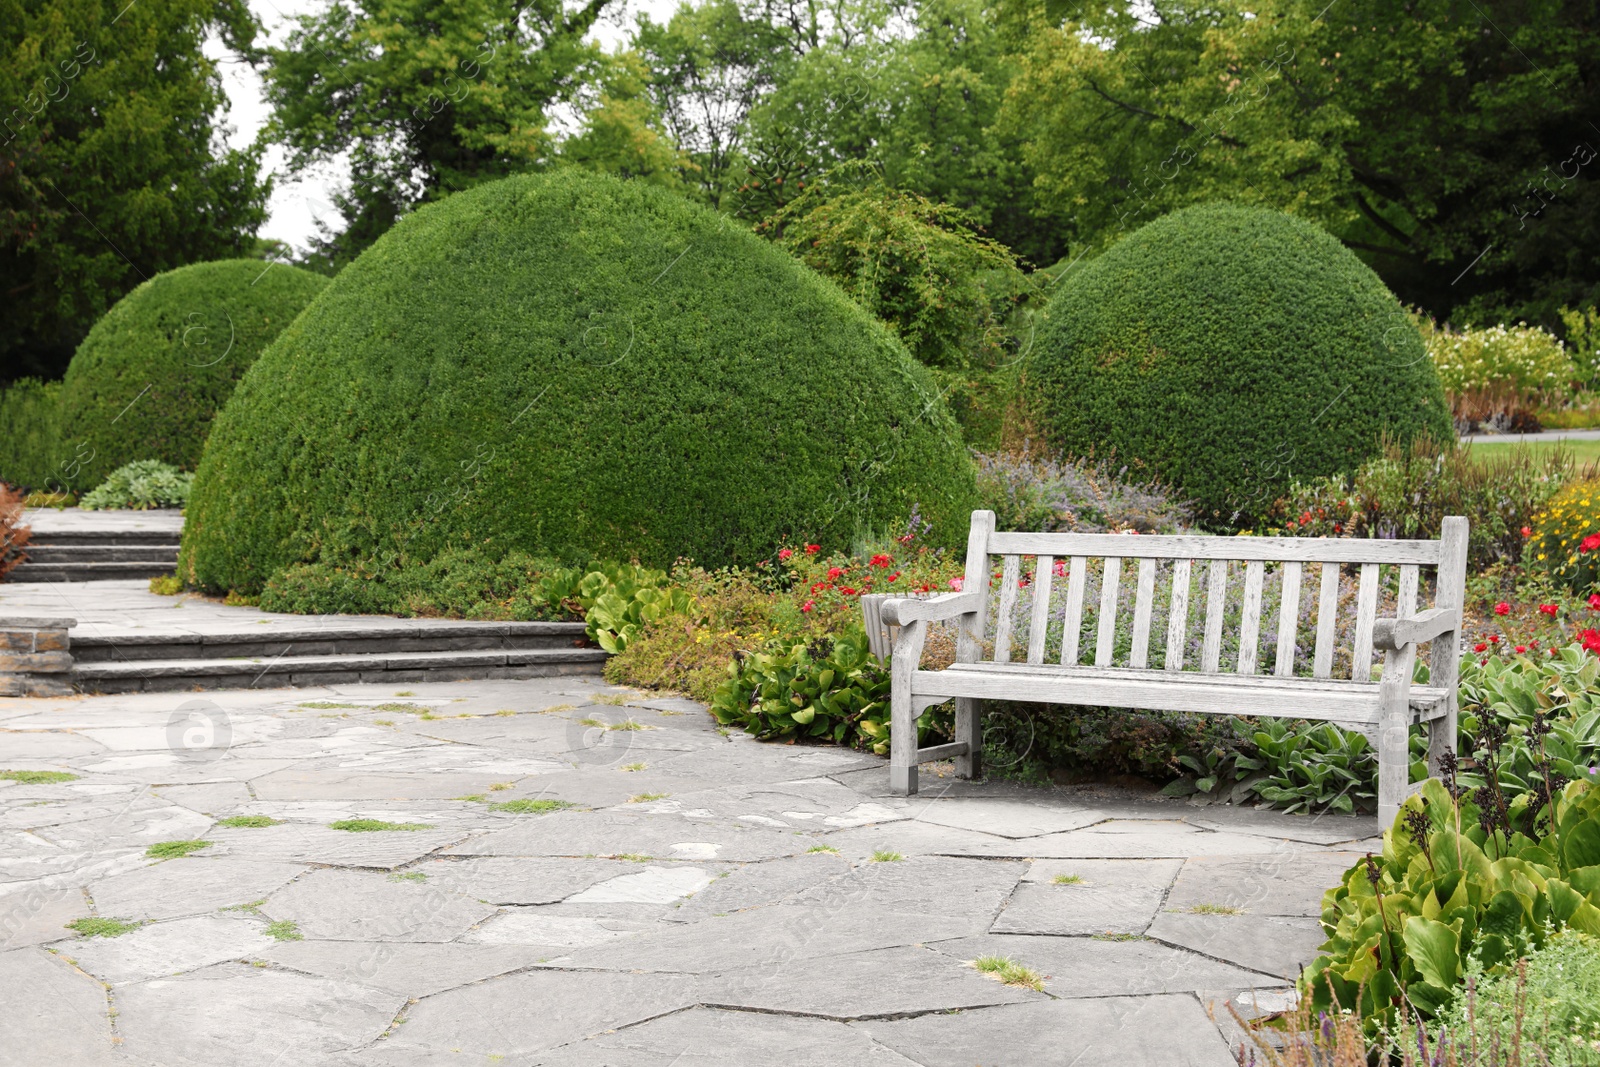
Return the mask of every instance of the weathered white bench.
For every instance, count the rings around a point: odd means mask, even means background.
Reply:
[[[1437,774],[1439,758],[1455,746],[1457,711],[1456,694],[1468,527],[1464,517],[1446,518],[1438,541],[1331,538],[1282,538],[997,532],[992,511],[973,512],[962,591],[925,599],[889,599],[876,607],[884,625],[901,627],[892,654],[891,789],[902,794],[916,793],[920,763],[954,758],[958,776],[979,777],[982,741],[979,699],[1306,719],[1361,730],[1375,740],[1379,758],[1379,821],[1387,829],[1409,791],[1408,728],[1427,724],[1430,773]],[[1340,565],[1359,566],[1349,678],[1334,678]],[[1296,673],[1296,634],[1306,564],[1321,564],[1315,640],[1308,676]],[[1257,664],[1266,566],[1283,569],[1274,664]],[[1207,561],[1205,627],[1199,665],[1184,663],[1195,561]],[[957,661],[945,670],[922,670],[920,661],[929,624],[949,620],[957,622]],[[914,721],[930,706],[956,699],[955,740],[919,749]],[[1137,588],[1126,665],[1116,664],[1119,582],[1125,561],[1137,565]],[[1093,559],[1104,559],[1092,666],[1079,663],[1086,583]],[[1156,670],[1149,659],[1157,569],[1171,574],[1165,662]],[[1237,662],[1221,663],[1231,561],[1243,565]],[[984,661],[992,556],[1003,557],[991,660]],[[1377,618],[1382,568],[1398,567],[1396,618]],[[1025,660],[1013,662],[1013,620],[1021,597],[1031,597]],[[1416,611],[1421,568],[1436,569],[1434,608]],[[1051,593],[1056,561],[1065,561],[1067,590],[1063,611],[1052,615]],[[1412,684],[1418,644],[1431,641],[1429,685]],[[1059,625],[1062,637],[1059,663],[1044,662],[1048,631]],[[1373,649],[1385,651],[1381,681],[1370,681]],[[1023,587],[1024,557],[1033,557],[1032,580]]]

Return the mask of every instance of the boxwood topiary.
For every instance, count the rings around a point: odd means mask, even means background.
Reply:
[[[954,541],[961,540],[974,494],[972,464],[930,378],[888,331],[822,278],[728,220],[661,190],[575,170],[489,183],[416,211],[345,269],[249,371],[215,426],[188,509],[179,573],[201,587],[252,592],[296,562],[400,568],[452,547],[640,561],[659,568],[684,555],[713,566],[766,559],[783,539],[802,535],[844,544],[857,531],[881,529],[917,505]]]
[[[110,472],[133,460],[156,459],[193,471],[215,415],[258,355],[329,281],[325,277],[300,268],[251,258],[190,265],[157,275],[130,292],[98,321],[74,354],[61,388],[59,468],[61,480],[75,489],[98,485]]]
[[[1330,235],[1310,223],[1277,212],[1228,204],[1189,207],[1149,223],[1066,276],[1050,305],[1029,375],[1040,423],[1055,444],[1072,453],[1114,454],[1175,485],[1196,504],[1198,519],[1215,528],[1254,523],[1293,479],[1347,471],[1377,452],[1384,433],[1401,442],[1426,434],[1441,442],[1453,441],[1453,427],[1441,386],[1416,326],[1374,272]]]

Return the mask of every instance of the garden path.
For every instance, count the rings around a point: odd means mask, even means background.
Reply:
[[[928,777],[922,796],[890,797],[884,761],[840,748],[762,743],[721,731],[699,705],[611,689],[592,678],[387,686],[153,694],[0,701],[0,768],[70,771],[77,779],[57,784],[0,780],[0,1064],[406,1067],[421,1065],[822,1065],[1228,1067],[1235,1033],[1226,1008],[1274,1007],[1317,946],[1318,897],[1371,842],[1371,818],[1307,817]],[[1039,989],[1002,984],[968,965],[982,956],[1006,956],[1038,973]],[[116,937],[80,937],[63,925],[91,916],[140,924]],[[212,844],[183,858],[149,860],[149,845],[192,838]],[[346,833],[327,824],[356,817],[428,828]],[[544,799],[572,806],[538,814],[494,805]],[[219,819],[265,815],[275,825],[228,828]]]

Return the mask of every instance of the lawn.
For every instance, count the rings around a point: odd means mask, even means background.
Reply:
[[[1542,451],[1561,449],[1571,452],[1580,463],[1589,464],[1600,460],[1600,439],[1548,439],[1528,442],[1512,440],[1491,442],[1479,441],[1464,445],[1471,448],[1473,457],[1482,461],[1506,456],[1516,449],[1528,449]]]

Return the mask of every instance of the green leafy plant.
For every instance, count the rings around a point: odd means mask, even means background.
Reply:
[[[1480,975],[1469,960],[1470,996],[1463,990],[1438,1020],[1439,1033],[1474,1035],[1479,1045],[1506,1048],[1532,1044],[1543,1058],[1535,1059],[1531,1052],[1526,1061],[1552,1067],[1593,1067],[1600,1062],[1600,940],[1570,927],[1554,934],[1515,965],[1489,975]]]
[[[1364,735],[1328,724],[1267,719],[1252,734],[1256,755],[1238,757],[1237,764],[1242,770],[1263,772],[1247,789],[1288,812],[1322,810],[1353,811],[1357,805],[1368,807],[1375,796],[1376,756]]]
[[[667,586],[667,573],[633,564],[612,564],[591,570],[582,577],[575,593],[584,607],[589,636],[609,653],[623,652],[645,624],[667,616],[685,614],[690,608],[690,595],[686,590]]]
[[[490,803],[488,806],[490,810],[519,814],[541,814],[573,807],[571,802],[559,800],[519,798],[508,801]]]
[[[218,827],[233,828],[262,828],[280,824],[282,821],[263,815],[241,815],[224,818],[217,822]]]
[[[156,843],[147,848],[145,855],[152,858],[161,859],[170,859],[184,857],[191,853],[211,846],[214,843],[206,840],[178,840]]]
[[[126,464],[109,474],[102,483],[81,498],[79,506],[86,510],[113,509],[147,510],[157,508],[182,508],[187,504],[194,476],[160,460],[141,460]]]
[[[70,929],[86,937],[117,937],[139,928],[144,923],[138,922],[130,922],[104,917],[84,917],[65,924],[65,928]]]
[[[710,710],[721,724],[739,726],[759,738],[812,737],[856,745],[880,754],[888,752],[890,675],[867,649],[859,629],[853,634],[833,639],[823,637],[770,652],[759,652],[738,656],[727,666],[728,680],[716,692]],[[919,735],[926,736],[939,730],[932,714],[918,720]]]
[[[70,772],[35,770],[0,770],[0,780],[9,780],[27,784],[57,784],[75,780],[80,776]]]
[[[1423,331],[1429,355],[1449,398],[1456,418],[1474,422],[1567,395],[1578,373],[1562,342],[1544,329],[1521,322],[1514,326],[1498,325],[1487,328],[1455,330],[1434,327]]]

